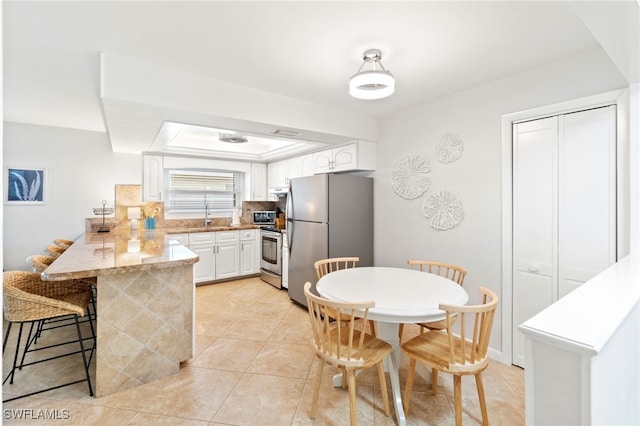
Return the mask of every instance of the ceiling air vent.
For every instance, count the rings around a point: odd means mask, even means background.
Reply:
[[[290,137],[295,137],[300,136],[301,133],[299,132],[279,129],[273,132],[274,135]]]
[[[220,133],[219,134],[218,140],[222,142],[233,143],[244,143],[248,142],[248,140],[245,136],[232,134]]]

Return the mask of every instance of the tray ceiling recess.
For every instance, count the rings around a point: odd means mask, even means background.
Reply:
[[[165,121],[155,139],[152,146],[153,151],[219,156],[230,158],[258,160],[265,160],[275,156],[288,155],[309,151],[324,145],[316,142],[293,139],[299,136],[301,132],[279,129],[274,130],[272,135],[259,135],[246,133],[228,129],[223,129],[204,126]]]

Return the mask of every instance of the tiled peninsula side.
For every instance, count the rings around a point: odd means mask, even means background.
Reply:
[[[161,230],[139,230],[134,232],[87,233],[77,240],[42,274],[43,280],[58,280],[97,277],[97,335],[95,396],[100,397],[124,390],[178,372],[182,361],[190,359],[193,355],[194,298],[193,265],[199,257],[182,245],[176,244]]]

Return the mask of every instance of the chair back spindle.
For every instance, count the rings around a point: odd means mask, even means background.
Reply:
[[[322,259],[315,262],[314,265],[316,272],[317,278],[320,279],[325,275],[332,272],[343,269],[352,268],[356,267],[357,262],[359,262],[359,257],[341,257],[337,258],[332,258]]]
[[[360,355],[365,341],[365,333],[363,329],[366,323],[369,308],[375,306],[374,302],[349,303],[327,300],[310,293],[310,283],[304,287],[307,299],[308,307],[316,349],[316,354],[331,364],[352,367],[362,366],[364,362]],[[334,317],[336,311],[341,313]],[[360,317],[364,321],[357,321]]]
[[[412,269],[435,274],[442,276],[462,285],[467,274],[466,270],[456,265],[434,261],[420,260],[408,260],[407,262]]]

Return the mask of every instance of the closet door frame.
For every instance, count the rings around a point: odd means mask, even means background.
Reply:
[[[616,149],[616,161],[617,187],[616,191],[617,229],[617,251],[619,260],[629,253],[629,190],[628,186],[629,166],[629,130],[626,118],[629,110],[629,89],[622,89],[588,97],[508,114],[502,116],[502,266],[501,305],[501,332],[502,362],[511,365],[513,360],[513,212],[513,123],[569,113],[581,110],[616,104],[616,130],[617,134]]]

